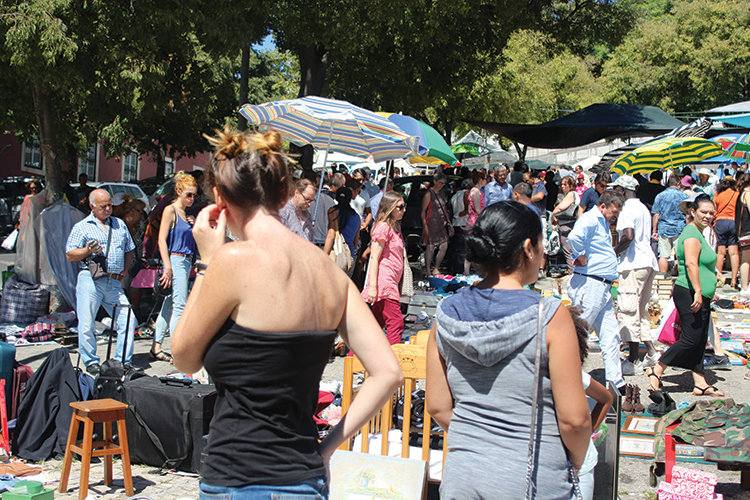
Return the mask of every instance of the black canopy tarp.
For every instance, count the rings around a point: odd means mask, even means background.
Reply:
[[[594,104],[561,118],[538,125],[526,125],[463,120],[470,124],[479,127],[527,146],[551,149],[579,147],[602,139],[629,136],[654,136],[666,133],[686,124],[656,107],[628,104]]]

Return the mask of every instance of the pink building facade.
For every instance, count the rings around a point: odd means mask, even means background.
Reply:
[[[91,145],[85,159],[78,159],[78,165],[74,168],[67,162],[63,161],[63,170],[71,171],[71,181],[76,183],[79,173],[86,173],[92,182],[132,182],[156,176],[156,162],[147,155],[132,154],[113,158],[106,157],[99,143]],[[19,176],[23,177],[44,176],[41,166],[41,150],[37,141],[19,142],[13,133],[0,135],[0,178]],[[165,176],[181,170],[188,171],[205,169],[210,160],[210,153],[200,153],[194,158],[187,157],[166,159]]]

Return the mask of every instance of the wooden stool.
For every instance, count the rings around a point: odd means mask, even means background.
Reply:
[[[104,482],[106,486],[112,486],[112,455],[117,454],[121,455],[126,495],[134,496],[124,412],[128,405],[111,399],[101,399],[82,402],[73,402],[69,405],[74,408],[65,454],[59,489],[60,494],[67,492],[67,484],[72,464],[73,452],[81,455],[81,471],[79,491],[79,500],[84,500],[87,495],[91,456],[105,456]],[[95,423],[103,423],[104,432],[103,441],[92,442],[93,438],[93,429]],[[80,423],[84,423],[84,434],[81,446],[76,444],[76,440]],[[117,421],[119,440],[119,445],[112,441],[113,433],[112,422]]]

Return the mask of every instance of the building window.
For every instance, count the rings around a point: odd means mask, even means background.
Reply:
[[[38,140],[33,139],[24,143],[24,154],[23,159],[24,163],[23,166],[27,168],[41,170],[42,168],[42,153],[40,144]]]
[[[89,180],[94,181],[96,177],[96,166],[97,144],[92,142],[87,150],[85,159],[79,159],[79,175],[85,173],[88,177]]]
[[[165,158],[165,176],[168,176],[174,174],[175,170],[175,163],[173,159],[169,158]]]
[[[123,174],[122,176],[123,182],[128,182],[137,180],[138,176],[138,154],[134,152],[129,155],[123,156]]]

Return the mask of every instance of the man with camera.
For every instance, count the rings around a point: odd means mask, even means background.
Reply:
[[[94,324],[99,307],[103,306],[110,315],[115,304],[129,306],[128,300],[121,286],[121,281],[131,262],[135,245],[125,224],[122,220],[112,216],[112,202],[109,194],[104,189],[95,189],[89,196],[90,214],[72,228],[66,247],[66,256],[69,261],[79,263],[79,272],[76,289],[79,343],[80,354],[88,372],[94,376],[100,372],[100,360],[96,353],[96,341],[94,333]],[[118,313],[112,326],[117,329],[117,342],[116,359],[123,359],[123,348],[126,354],[124,360],[126,370],[136,369],[131,365],[136,319],[131,313],[130,326],[126,333],[126,327],[129,311],[128,307],[118,307]]]

